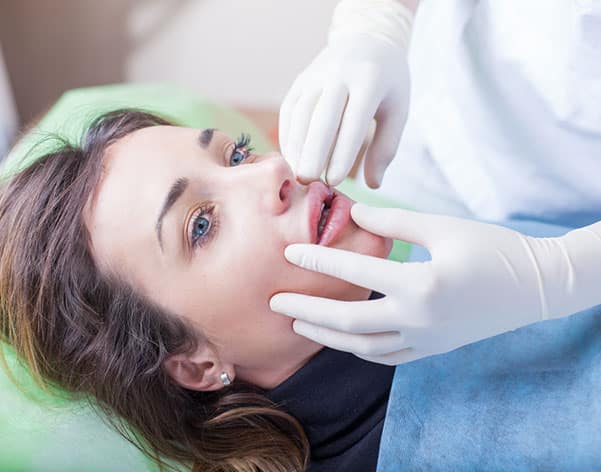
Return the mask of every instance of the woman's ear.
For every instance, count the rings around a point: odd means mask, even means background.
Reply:
[[[218,390],[224,386],[220,376],[225,371],[228,375],[230,380],[234,380],[234,372],[233,365],[221,362],[212,348],[206,346],[199,346],[193,353],[173,354],[164,361],[163,366],[171,378],[179,385],[188,389],[200,391],[211,391]]]

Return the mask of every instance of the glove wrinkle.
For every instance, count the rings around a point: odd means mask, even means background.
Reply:
[[[529,242],[530,238],[521,234],[517,233],[525,249],[532,264],[536,278],[540,308],[540,319],[543,320],[549,319],[548,306],[545,294],[543,279],[540,266],[538,262],[533,249]]]

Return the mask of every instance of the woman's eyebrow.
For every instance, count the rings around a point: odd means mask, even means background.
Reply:
[[[187,178],[179,177],[172,185],[165,199],[158,217],[155,227],[160,248],[163,253],[162,236],[162,222],[165,215],[173,206],[178,199],[185,191],[189,183]]]
[[[209,146],[213,136],[215,130],[211,128],[203,130],[200,134],[199,139],[199,143],[202,148],[205,149]]]
[[[163,252],[162,236],[162,223],[163,219],[167,213],[185,191],[189,183],[187,178],[179,177],[172,185],[165,199],[155,225],[158,243],[162,252]],[[202,149],[206,149],[210,144],[214,134],[215,129],[211,128],[201,130],[198,141]]]

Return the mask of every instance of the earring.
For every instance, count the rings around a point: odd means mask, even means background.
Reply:
[[[220,378],[223,384],[226,385],[226,386],[231,384],[232,383],[231,380],[226,372],[222,372],[220,376]]]

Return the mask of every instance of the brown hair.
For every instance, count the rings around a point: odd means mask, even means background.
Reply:
[[[47,154],[3,183],[0,189],[0,339],[12,345],[40,386],[63,389],[87,400],[120,434],[163,467],[171,468],[170,459],[196,471],[304,471],[308,461],[308,443],[300,423],[263,396],[257,387],[240,381],[213,392],[192,391],[177,385],[164,370],[163,363],[168,356],[193,349],[204,340],[184,319],[164,311],[113,274],[101,273],[95,264],[90,249],[90,237],[82,215],[84,205],[100,179],[103,153],[110,144],[132,132],[150,126],[172,124],[158,116],[134,110],[118,110],[102,116],[91,125],[78,147],[63,141],[57,151]]]

